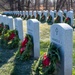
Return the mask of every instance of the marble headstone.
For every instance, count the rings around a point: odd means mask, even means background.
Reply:
[[[60,9],[58,12],[58,16],[62,17],[61,18],[61,24],[63,21],[63,13]]]
[[[35,59],[39,58],[40,54],[40,44],[39,31],[39,21],[35,19],[31,19],[27,21],[27,34],[31,35],[33,38],[33,45],[34,43],[33,51],[33,55]]]
[[[18,32],[19,37],[21,41],[24,39],[24,35],[23,28],[23,23],[21,18],[17,18],[13,21],[15,21],[15,28]]]
[[[8,23],[9,27],[11,30],[15,29],[15,26],[13,21],[14,21],[12,16],[9,16],[8,19]]]
[[[71,20],[71,26],[73,26],[74,22],[73,17],[74,19],[74,16],[73,11],[68,11],[67,14],[67,18],[68,16]]]
[[[51,9],[50,14],[52,17],[53,23],[54,21],[54,10],[53,12]]]
[[[51,27],[50,35],[51,37],[51,42],[52,42],[58,46],[59,48],[60,46],[60,58],[61,56],[60,60],[61,58],[60,65],[60,69],[56,75],[72,75],[72,57],[73,43],[73,31],[72,27],[65,23],[56,23],[58,24],[53,24]]]

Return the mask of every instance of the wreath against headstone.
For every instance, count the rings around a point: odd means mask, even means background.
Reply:
[[[21,60],[27,60],[32,56],[33,44],[32,36],[31,36],[28,34],[27,34],[22,42],[20,43],[17,54],[16,53],[16,58],[20,59]]]
[[[47,21],[48,24],[52,25],[53,23],[52,17],[53,16],[49,15]]]
[[[47,51],[43,56],[40,56],[38,60],[34,61],[34,63],[32,65],[32,70],[31,74],[34,75],[53,75],[57,72],[58,68],[57,70],[58,67],[57,66],[60,60],[60,53],[59,55],[60,51],[59,53],[59,48],[57,47],[52,43],[51,42],[50,46]]]
[[[41,21],[42,23],[46,22],[46,17],[43,12],[41,15],[40,23]]]
[[[55,19],[54,23],[61,23],[61,17],[58,15]]]
[[[68,16],[64,21],[66,23],[70,25],[71,25],[71,20]]]
[[[35,17],[33,14],[31,18],[34,19]]]
[[[63,15],[63,23],[65,21],[66,17],[66,16]]]
[[[28,15],[27,19],[25,20],[31,19],[31,15]]]
[[[36,14],[36,19],[39,20],[40,20],[40,16],[37,12]]]
[[[18,33],[17,30],[8,30],[7,32],[2,34],[0,41],[0,44],[2,48],[8,49],[12,49],[18,47],[19,41]]]

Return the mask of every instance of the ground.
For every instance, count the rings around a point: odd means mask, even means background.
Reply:
[[[16,60],[15,57],[15,53],[16,53],[18,49],[11,50],[1,49],[0,47],[0,75],[30,75],[31,67],[32,64],[34,60],[32,59],[29,60],[24,62],[22,61]],[[40,24],[40,54],[42,54],[47,51],[48,47],[50,43],[50,25],[47,25],[46,23],[44,24]],[[75,75],[75,30],[73,33],[73,70],[72,75]],[[22,22],[25,24],[23,24],[24,28],[24,32],[26,32],[26,21]]]

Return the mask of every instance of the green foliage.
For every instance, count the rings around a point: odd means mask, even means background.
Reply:
[[[41,57],[37,60],[35,61],[34,62],[32,66],[32,70],[31,75],[51,75],[55,74],[55,71],[57,71],[57,64],[60,60],[59,52],[59,48],[57,48],[52,42],[49,48],[48,47],[47,56],[49,57],[51,64],[49,66],[45,66],[44,68],[43,63],[43,56],[39,56]]]
[[[22,47],[21,44],[21,42],[18,49],[18,50],[16,54],[16,58],[20,59],[21,60],[28,60],[32,54],[33,45],[32,38],[28,33],[26,36],[28,39],[28,43],[27,41],[26,45],[24,49],[24,51],[21,55],[20,51]]]
[[[12,49],[18,47],[19,40],[18,33],[16,30],[10,30],[4,29],[3,33],[0,40],[0,44],[2,48]],[[12,39],[10,40],[9,38],[12,33],[16,34],[15,35],[14,39]]]

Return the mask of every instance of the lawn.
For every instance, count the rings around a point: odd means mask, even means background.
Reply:
[[[31,58],[30,60],[23,62],[15,59],[15,53],[16,53],[18,49],[11,50],[7,50],[3,49],[0,48],[0,75],[30,75],[31,68],[32,62],[33,64],[34,59]],[[47,51],[48,47],[50,43],[50,26],[46,24],[40,24],[40,31],[39,29],[40,35],[40,54],[42,54]],[[73,71],[72,75],[75,75],[75,30],[73,33]],[[26,21],[24,21],[23,24],[24,29],[24,33],[26,33],[27,29],[26,31]]]

